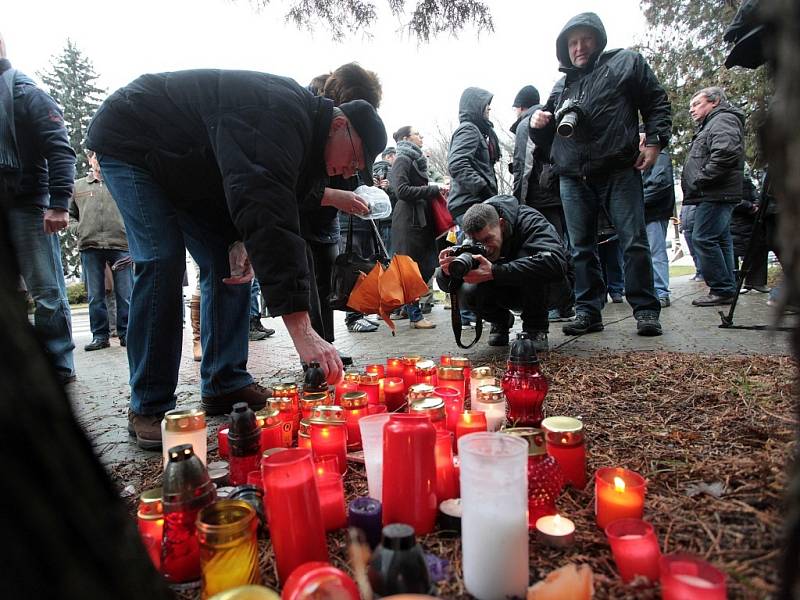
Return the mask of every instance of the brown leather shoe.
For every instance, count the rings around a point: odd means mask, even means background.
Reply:
[[[410,323],[411,328],[418,329],[432,329],[436,327],[436,324],[424,318],[419,321],[413,322]]]
[[[201,400],[202,407],[208,416],[228,414],[232,411],[233,404],[240,402],[246,402],[254,411],[264,407],[267,399],[272,396],[272,390],[255,383],[249,385],[224,395],[212,397],[203,397]]]
[[[128,409],[128,431],[130,435],[136,437],[137,443],[139,447],[145,450],[160,450],[162,446],[161,425],[163,414],[147,415],[139,415]]]

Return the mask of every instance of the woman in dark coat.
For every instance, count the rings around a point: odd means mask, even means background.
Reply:
[[[409,256],[418,264],[422,277],[426,282],[431,278],[438,263],[436,242],[431,213],[431,202],[440,193],[440,186],[428,184],[428,169],[427,160],[422,151],[423,137],[413,126],[404,126],[392,135],[396,141],[397,155],[389,175],[391,187],[395,190],[397,201],[392,218],[392,240],[394,253]],[[416,302],[405,307],[413,329],[432,329],[436,325],[424,318],[418,303]]]

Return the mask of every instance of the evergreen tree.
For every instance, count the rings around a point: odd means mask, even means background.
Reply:
[[[89,169],[88,161],[84,152],[83,143],[91,118],[98,107],[105,91],[94,84],[98,77],[91,62],[69,38],[61,55],[52,57],[48,71],[37,73],[48,92],[63,109],[65,122],[71,144],[77,155],[76,174],[78,178],[83,177]],[[63,264],[66,276],[78,276],[80,271],[80,260],[75,233],[64,229],[60,235]]]
[[[752,166],[763,167],[758,144],[757,131],[764,118],[766,107],[771,90],[766,71],[763,67],[755,71],[739,68],[725,69],[724,62],[728,49],[722,38],[724,30],[735,14],[741,0],[642,0],[641,7],[649,27],[640,49],[669,95],[673,112],[673,134],[670,150],[678,172],[684,163],[695,128],[688,111],[691,98],[700,89],[711,86],[719,86],[724,89],[729,100],[745,112],[746,159]]]

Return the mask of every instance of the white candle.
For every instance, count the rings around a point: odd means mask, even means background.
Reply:
[[[535,527],[540,539],[550,545],[557,547],[565,547],[571,545],[574,540],[575,523],[569,519],[556,514],[542,517],[536,520]]]

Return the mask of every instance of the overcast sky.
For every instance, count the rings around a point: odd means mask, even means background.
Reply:
[[[61,52],[69,36],[92,61],[100,77],[99,84],[111,92],[143,73],[207,67],[257,70],[291,76],[304,86],[316,75],[353,60],[380,74],[384,93],[381,111],[389,135],[402,125],[414,125],[433,142],[437,124],[447,131],[457,123],[458,101],[463,88],[476,85],[494,93],[492,118],[506,126],[513,122],[511,104],[517,91],[525,84],[535,84],[544,98],[558,77],[554,39],[569,17],[584,11],[598,12],[608,32],[608,48],[631,46],[643,34],[645,25],[637,0],[562,0],[555,2],[524,2],[520,0],[489,0],[496,31],[479,35],[468,29],[455,38],[445,36],[423,45],[403,33],[403,23],[386,12],[370,32],[355,32],[340,43],[332,42],[327,30],[301,31],[283,21],[287,2],[273,0],[269,9],[257,13],[246,0],[104,0],[100,2],[79,2],[75,0],[3,0],[1,28],[13,66],[38,80],[35,73],[47,67],[50,57]],[[382,12],[386,0],[376,0]]]

